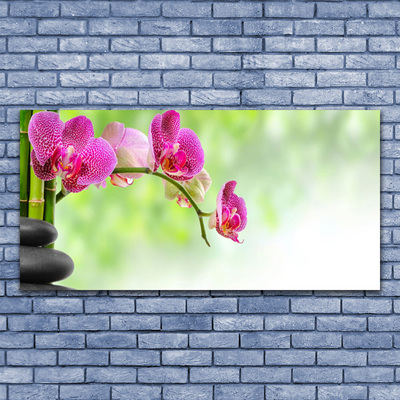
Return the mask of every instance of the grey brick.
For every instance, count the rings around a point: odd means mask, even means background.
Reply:
[[[332,36],[344,35],[344,22],[335,20],[331,21],[319,20],[307,20],[303,21],[295,21],[295,31],[296,35],[307,36],[325,35]]]
[[[36,19],[22,19],[13,18],[12,20],[8,19],[0,20],[0,36],[28,35],[34,35],[36,32]]]
[[[57,367],[53,367],[51,368],[39,368],[35,369],[35,382],[42,383],[84,383],[84,368],[76,367],[63,368]]]
[[[161,45],[162,51],[167,52],[174,52],[178,53],[182,52],[182,49],[185,49],[185,52],[211,52],[211,39],[207,38],[162,38],[162,42]]]
[[[1,332],[0,335],[1,341],[1,345],[3,349],[16,348],[16,349],[27,348],[33,348],[34,344],[34,337],[33,333],[25,333],[5,332]]]
[[[209,333],[195,333],[189,334],[189,346],[192,348],[239,348],[239,333],[219,333],[211,332]]]
[[[86,373],[86,382],[91,383],[136,383],[136,370],[128,367],[115,367],[101,368],[93,367],[91,368],[87,368]]]
[[[290,348],[290,333],[262,332],[258,332],[256,333],[247,333],[241,334],[241,347],[244,348]]]
[[[256,385],[243,384],[239,385],[215,385],[215,400],[264,400],[264,387],[261,385]]]
[[[190,382],[195,383],[239,383],[239,368],[222,367],[202,368],[198,367],[190,368]]]
[[[123,299],[115,298],[94,298],[90,299],[85,299],[85,313],[93,313],[97,314],[106,313],[133,313],[135,310],[135,300],[131,299],[121,298]]]
[[[85,349],[83,350],[59,350],[59,365],[86,365],[103,366],[108,365],[108,352],[104,350],[90,350]]]
[[[209,70],[239,70],[241,67],[241,61],[240,56],[232,55],[211,55],[192,55],[192,66],[194,69]],[[187,68],[189,65],[189,59],[187,62]],[[186,57],[185,55],[180,57]]]
[[[188,379],[188,372],[187,368],[163,367],[153,368],[155,367],[145,368],[146,369],[140,368],[138,370],[138,382],[143,383],[187,383]]]
[[[353,69],[393,69],[395,66],[395,61],[394,56],[388,55],[373,55],[367,54],[369,55],[346,55],[346,68]]]
[[[123,332],[100,332],[98,333],[91,333],[87,334],[87,348],[135,348],[137,340],[136,334],[129,333]]]
[[[28,52],[29,53],[36,53],[57,52],[57,38],[37,37],[10,37],[8,40],[8,46],[9,52],[22,53]]]
[[[186,307],[184,299],[176,299],[154,298],[149,298],[145,299],[137,299],[137,313],[180,313],[185,312],[185,307]]]
[[[323,366],[367,366],[367,353],[358,351],[334,350],[323,350],[317,352],[317,364]]]
[[[212,364],[212,352],[203,350],[167,350],[162,352],[162,365],[170,365],[193,366],[207,366]]]
[[[151,349],[176,348],[186,348],[188,344],[188,334],[172,333],[150,333],[148,334],[139,334],[138,340],[139,344],[139,348]]]
[[[75,398],[87,399],[91,399],[102,400],[109,399],[110,388],[108,385],[96,384],[92,384],[82,385],[79,384],[75,385],[61,385],[59,391],[60,389],[60,399],[64,400],[65,399],[67,400]]]
[[[237,300],[233,298],[193,298],[187,300],[187,308],[188,312],[193,313],[231,313],[237,311]]]
[[[60,85],[63,87],[83,87],[81,88],[90,87],[107,87],[109,84],[109,77],[108,73],[78,72],[77,74],[76,72],[66,73],[62,72],[60,75]],[[45,73],[41,73],[42,76]]]
[[[320,87],[332,87],[341,86],[345,87],[352,86],[366,86],[366,74],[365,72],[329,71],[324,72],[317,72],[317,85]]]
[[[190,70],[188,71],[175,71],[165,72],[163,75],[163,81],[164,87],[186,88],[199,87],[212,87],[212,74],[209,72],[194,71]],[[158,80],[158,84],[154,86],[159,86],[159,78]]]
[[[391,301],[382,299],[366,299],[343,299],[342,301],[343,313],[364,314],[387,314],[391,313],[392,307]]]
[[[108,51],[108,39],[102,38],[93,38],[60,38],[60,51],[67,52],[104,52]]]
[[[263,297],[250,298],[239,298],[239,312],[242,313],[287,313],[289,310],[289,299],[276,297],[273,298]]]
[[[109,328],[109,318],[106,316],[81,315],[80,315],[73,316],[60,316],[60,328],[67,331],[70,330],[85,330],[89,331],[108,330]]]
[[[94,1],[90,2],[75,2],[61,3],[61,16],[66,17],[101,17],[109,15],[109,6],[107,3],[98,1]]]
[[[58,389],[57,385],[44,385],[31,384],[27,385],[10,385],[9,390],[9,399],[12,400],[23,399],[27,399],[46,400],[50,398],[54,398],[58,396]]]
[[[274,36],[279,35],[293,35],[293,24],[291,21],[269,20],[265,20],[261,21],[244,21],[244,35],[270,35]]]
[[[243,55],[243,68],[246,69],[292,69],[292,56],[288,55]]]
[[[346,368],[344,371],[344,381],[353,383],[354,382],[366,382],[370,383],[377,382],[381,382],[385,383],[394,381],[394,372],[392,368],[385,368],[373,367],[375,368],[367,367],[362,368]]]
[[[311,299],[303,298],[294,298],[291,302],[291,306],[292,312],[297,313],[340,313],[340,300],[332,298],[320,298],[316,299],[316,298]]]
[[[374,35],[395,35],[395,25],[394,21],[370,20],[354,20],[352,21],[346,21],[346,29],[347,35]],[[384,3],[379,3],[381,9]],[[369,8],[369,12],[371,13],[371,8]],[[370,4],[371,7],[374,4]]]
[[[252,90],[244,90],[242,93],[242,101],[244,105],[259,105],[263,104],[272,105],[289,105],[291,102],[291,92],[288,90],[270,89],[272,90],[258,89]]]
[[[291,383],[291,368],[282,368],[248,367],[244,367],[241,372],[241,376],[242,382],[249,383]]]
[[[329,105],[342,104],[342,93],[340,90],[330,89],[306,89],[304,90],[298,90],[294,91],[293,99],[293,103],[299,105],[304,105],[325,104]]]
[[[152,55],[140,55],[140,65],[142,69],[189,69],[189,55],[177,55],[157,54]]]
[[[133,54],[128,55],[120,54],[99,54],[97,55],[91,55],[89,58],[89,65],[91,69],[96,70],[115,70],[134,69],[138,69],[138,56]]]
[[[86,26],[85,21],[74,20],[64,19],[55,19],[53,20],[42,20],[38,21],[38,33],[41,35],[81,35],[86,34]]]
[[[103,105],[115,104],[136,105],[138,101],[138,96],[137,92],[129,90],[120,90],[105,89],[101,90],[94,90],[89,93],[88,103],[91,104],[105,104]]]
[[[181,18],[204,18],[211,17],[211,3],[196,3],[180,2],[176,1],[162,4],[162,13],[164,17]]]
[[[131,72],[118,72],[113,74],[111,78],[111,83],[113,87],[120,87],[124,88],[129,87],[160,87],[161,76],[160,72],[155,72],[151,71],[147,72],[143,71],[133,71]]]
[[[239,92],[235,91],[227,90],[191,90],[191,104],[194,105],[240,105],[240,96]]]
[[[265,365],[274,365],[278,366],[282,365],[286,365],[290,366],[295,365],[314,365],[316,361],[316,352],[307,350],[265,350]]]
[[[213,387],[206,385],[187,385],[181,386],[183,385],[167,385],[163,387],[163,400],[184,400],[188,399],[207,400],[212,398]]]
[[[52,348],[57,349],[67,348],[78,349],[85,347],[85,335],[82,333],[67,333],[47,334],[36,334],[35,340],[36,348],[43,349],[48,349]]]
[[[399,86],[400,82],[400,71],[373,71],[375,72],[370,72],[368,75],[368,82],[369,86],[376,87],[386,87],[395,86],[393,87]]]
[[[388,385],[389,386],[381,385],[371,385],[369,396],[369,400],[385,400],[390,398],[390,399],[398,397],[400,394],[400,386]]]
[[[306,3],[297,3],[295,4],[279,2],[268,2],[265,4],[264,13],[264,17],[289,18],[313,18],[314,14],[314,4]]]
[[[392,348],[392,338],[390,334],[386,333],[373,333],[367,332],[369,333],[345,334],[343,337],[343,347],[346,348],[362,349],[385,348]]]
[[[379,38],[375,38],[375,37],[369,39],[369,50],[372,52],[396,52],[399,50],[400,46],[400,38],[391,37]]]
[[[290,385],[266,385],[265,390],[267,400],[270,398],[282,400],[314,400],[316,395],[316,388],[317,387],[303,384],[299,385]],[[338,387],[336,384],[334,387]]]
[[[362,90],[344,90],[344,104],[355,105],[359,104],[364,105],[382,105],[393,104],[393,92],[389,90],[379,90],[366,89]]]
[[[32,3],[27,7],[26,2],[19,1],[10,3],[10,16],[15,17],[59,17],[59,6],[57,3],[41,2],[36,2]]]
[[[20,69],[27,70],[34,69],[35,63],[35,55],[10,55],[6,54],[1,56],[0,61],[0,68],[4,70],[11,70],[15,69],[20,70]]]
[[[305,69],[338,69],[343,68],[344,64],[344,55],[325,55],[317,54],[315,55],[296,55],[294,59],[294,64],[296,68]]]
[[[262,4],[256,3],[228,3],[230,4],[224,3],[214,3],[213,14],[214,18],[241,18],[245,17],[252,18],[262,17]]]
[[[367,326],[366,322],[367,322],[365,317],[338,316],[333,316],[325,317],[317,317],[317,329],[321,331],[365,331]]]
[[[311,52],[315,50],[314,38],[299,38],[277,37],[268,37],[264,39],[265,51],[270,52],[291,52],[295,53],[300,52]]]
[[[89,34],[92,35],[138,35],[138,22],[132,19],[128,19],[124,20],[120,19],[106,18],[108,19],[93,19],[89,20]]]
[[[263,351],[259,350],[238,350],[218,350],[214,351],[214,365],[227,366],[254,365],[255,366],[264,364],[264,355]]]
[[[189,105],[189,92],[185,90],[175,90],[174,92],[150,91],[145,91],[143,90],[139,92],[139,104],[144,105]]]
[[[112,350],[110,353],[110,359],[111,365],[137,366],[156,366],[160,365],[160,354],[158,351],[148,350]]]
[[[233,315],[231,316],[214,316],[214,330],[219,331],[233,331],[237,330],[248,331],[255,331],[263,329],[263,316],[237,316]]]
[[[162,20],[156,21],[144,20],[141,22],[140,33],[143,35],[156,35],[161,36],[168,35],[188,35],[190,32],[190,22],[182,20],[171,21],[167,20]]]
[[[87,63],[87,55],[65,54],[57,54],[55,55],[38,55],[38,69],[41,70],[77,70],[75,69],[81,70],[86,69]]]
[[[115,399],[138,400],[146,399],[151,400],[161,400],[161,386],[154,386],[140,385],[136,384],[134,385],[120,385],[112,387],[112,398]]]
[[[309,332],[305,333],[292,333],[292,346],[295,348],[341,348],[341,334],[337,333],[313,332]]]
[[[400,352],[397,350],[373,350],[368,352],[368,361],[369,365],[396,365],[394,366],[400,365]]]
[[[140,2],[136,3],[132,2],[118,2],[120,1],[111,3],[111,15],[118,17],[149,17],[160,16],[160,4],[157,2]]]
[[[369,330],[372,331],[396,331],[400,330],[400,316],[385,316],[381,317],[370,317],[368,321]]]
[[[231,20],[205,20],[196,20],[192,21],[193,35],[204,36],[224,36],[228,35],[230,36],[241,35],[242,30],[242,26],[241,21]],[[170,2],[166,4],[171,4]]]
[[[396,2],[386,2],[382,3],[378,2],[380,3],[371,3],[369,6],[369,17],[372,18],[390,18],[392,19],[396,17],[400,17],[400,4]]]
[[[65,105],[86,104],[86,92],[82,90],[83,91],[69,90],[50,90],[38,92],[36,97],[37,101],[37,104],[44,105]]]
[[[147,37],[131,37],[127,38],[111,38],[111,51],[116,52],[158,52],[160,49],[160,42],[159,38]]]
[[[265,319],[265,330],[286,330],[303,331],[314,330],[315,326],[315,317],[310,316],[290,315],[280,315],[278,316],[267,316]]]
[[[51,314],[82,313],[83,311],[83,301],[80,299],[51,298],[50,298],[38,298],[33,300],[33,309],[34,313],[39,314]]]
[[[162,329],[168,331],[187,331],[194,330],[198,331],[207,330],[211,330],[212,326],[212,317],[210,316],[185,315],[183,316],[162,316]]]
[[[342,383],[342,369],[338,368],[331,368],[327,367],[323,368],[310,368],[308,367],[304,368],[298,367],[293,369],[293,382],[296,383]]]
[[[359,18],[366,17],[366,5],[359,3],[344,3],[339,6],[334,3],[317,3],[317,17],[320,18],[345,19],[350,18]]]
[[[132,315],[123,315],[119,316],[111,316],[111,330],[133,330],[137,331],[146,330],[159,330],[161,325],[161,318],[158,316],[133,315]]]
[[[274,87],[315,87],[315,74],[308,72],[300,72],[294,71],[286,72],[276,71],[273,71],[265,73],[265,86],[273,88]]]
[[[357,52],[361,53],[366,51],[366,39],[362,38],[317,38],[317,51],[322,52],[331,52],[340,53]]]
[[[11,366],[55,366],[56,364],[57,353],[53,350],[29,350],[26,349],[22,350],[13,350],[7,351],[7,364]]]
[[[12,316],[8,317],[8,329],[11,331],[57,331],[57,317],[51,316],[23,315],[25,316]]]
[[[232,52],[236,53],[237,52],[262,52],[262,38],[213,38],[213,51],[218,52]]]
[[[8,75],[8,86],[11,87],[57,87],[57,77],[55,73],[39,72],[35,72],[31,71],[29,72],[10,72]]]
[[[338,399],[345,400],[355,399],[366,400],[367,398],[367,387],[365,386],[348,385],[346,386],[332,385],[328,386],[318,385],[318,395],[319,399],[324,400],[340,400]]]

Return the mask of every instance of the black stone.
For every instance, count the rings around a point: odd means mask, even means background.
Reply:
[[[45,246],[50,244],[54,242],[58,237],[58,233],[55,227],[51,224],[45,221],[40,220],[32,218],[20,217],[20,244],[24,246]]]
[[[54,249],[28,246],[20,246],[20,283],[49,283],[65,279],[72,274],[74,267],[73,260],[66,254],[60,251]]]

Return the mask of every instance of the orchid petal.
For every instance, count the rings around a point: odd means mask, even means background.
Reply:
[[[77,183],[77,179],[71,180],[65,179],[62,181],[64,188],[70,192],[75,193],[76,193],[80,192],[88,187],[90,185],[81,185]]]
[[[125,133],[124,124],[122,123],[117,122],[113,122],[106,125],[101,136],[104,139],[109,142],[109,143],[115,152],[123,139]]]
[[[182,182],[182,184],[196,203],[203,203],[205,194],[207,192],[211,184],[211,179],[209,175],[204,168],[202,171],[190,180]]]
[[[179,190],[176,186],[171,183],[167,181],[163,181],[165,188],[165,197],[169,200],[174,200],[178,195],[180,191]]]
[[[44,165],[41,165],[38,160],[34,150],[32,150],[31,155],[31,164],[35,174],[38,178],[42,180],[47,181],[54,179],[56,176],[52,170],[51,158],[47,160]]]
[[[119,174],[111,174],[110,177],[110,181],[112,185],[120,187],[126,187],[132,185],[134,180],[131,178],[126,178],[122,176]]]
[[[84,150],[81,154],[82,160],[82,167],[77,182],[80,185],[87,185],[99,183],[109,176],[114,169],[117,163],[116,155],[108,142],[102,138],[92,138]]]
[[[29,139],[35,152],[36,157],[38,162],[43,166],[52,155],[57,146],[61,145],[62,137],[62,133],[64,128],[64,124],[60,119],[59,115],[53,112],[43,111],[33,115],[29,123],[28,132]]]
[[[82,152],[94,136],[93,126],[91,120],[84,116],[78,116],[66,122],[64,130],[62,134],[62,141],[63,147],[67,148],[72,145],[78,154]]]
[[[209,220],[208,225],[209,229],[214,229],[217,225],[217,210],[214,210],[214,211],[209,218]]]
[[[164,148],[164,144],[162,139],[161,130],[161,122],[162,118],[160,114],[157,114],[153,119],[150,125],[148,134],[148,138],[151,154],[152,159],[154,159],[154,165],[153,170],[154,172],[159,168],[160,162],[161,154]],[[151,157],[149,153],[148,159]]]

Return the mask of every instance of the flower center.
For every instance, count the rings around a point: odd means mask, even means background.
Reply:
[[[187,158],[186,154],[183,150],[179,150],[179,143],[172,144],[174,145],[168,144],[166,145],[161,155],[160,163],[162,168],[164,172],[168,173],[170,175],[176,176],[180,176],[184,175],[187,171],[187,167],[185,167]]]
[[[235,233],[238,228],[239,228],[241,223],[241,219],[239,214],[237,214],[237,209],[235,208],[229,208],[224,206],[222,212],[221,230],[228,236],[230,236]]]
[[[71,145],[66,149],[59,145],[55,150],[52,156],[51,161],[52,170],[55,175],[59,176],[63,179],[69,179],[73,178],[77,176],[81,168],[82,162],[81,156],[75,153],[75,148]]]

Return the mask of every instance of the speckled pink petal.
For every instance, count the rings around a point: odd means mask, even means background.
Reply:
[[[81,153],[85,148],[89,142],[90,139],[94,137],[94,134],[92,122],[87,117],[83,116],[78,116],[66,122],[64,130],[62,134],[62,142],[64,147],[66,148],[71,145],[74,147],[76,153]]]
[[[240,217],[240,226],[235,230],[238,232],[242,231],[246,226],[247,224],[247,210],[244,199],[240,197],[235,194],[234,193],[231,197],[230,203],[230,207],[233,207],[237,209],[237,213]]]
[[[38,162],[43,166],[52,155],[57,146],[61,144],[62,133],[64,128],[64,124],[60,119],[58,114],[53,112],[43,111],[33,115],[30,121],[28,129],[28,136],[36,155]]]
[[[77,183],[77,179],[71,180],[64,179],[62,182],[66,190],[70,191],[68,192],[76,193],[80,192],[88,187],[90,185],[81,185]]]
[[[217,207],[217,211],[218,223],[219,227],[221,227],[222,221],[222,211],[224,206],[228,205],[229,199],[233,192],[236,186],[237,182],[235,181],[228,181],[222,186],[217,196],[217,201],[216,199]]]
[[[184,175],[180,176],[171,176],[174,180],[182,181],[189,180],[202,171],[204,164],[204,152],[202,148],[201,144],[195,132],[187,128],[181,128],[175,142],[179,143],[179,151],[184,151],[186,154],[186,163],[185,167],[187,170]]]
[[[154,166],[153,171],[157,170],[160,164],[161,153],[164,149],[164,145],[162,140],[161,129],[161,122],[162,118],[160,114],[157,114],[153,119],[150,125],[148,134],[148,138],[151,154],[149,154],[148,159],[154,159]]]
[[[96,184],[101,182],[111,174],[117,163],[117,159],[115,153],[108,142],[102,138],[92,138],[82,153],[80,154],[82,158],[82,166],[77,180],[77,184],[84,185]]]
[[[114,122],[107,124],[102,133],[101,137],[107,141],[115,151],[120,144],[124,136],[125,131],[124,124],[122,123],[117,122]]]
[[[51,158],[46,161],[44,165],[40,164],[37,158],[34,150],[32,150],[31,155],[31,164],[35,174],[38,178],[47,181],[54,179],[56,176],[52,171]]]
[[[174,143],[179,133],[180,123],[180,114],[174,110],[170,110],[165,112],[162,116],[161,125],[161,130],[164,142]]]

